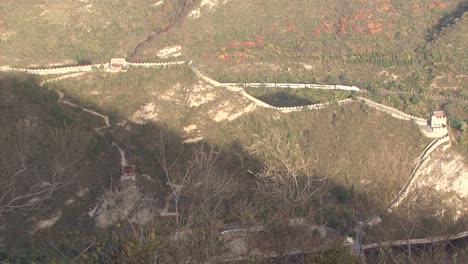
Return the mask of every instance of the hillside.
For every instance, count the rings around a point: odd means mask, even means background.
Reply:
[[[116,168],[112,164],[118,161],[118,156],[112,147],[92,131],[92,127],[99,125],[100,121],[85,114],[62,107],[56,103],[58,97],[53,93],[38,86],[32,77],[21,75],[10,75],[0,74],[0,95],[2,102],[0,121],[2,128],[0,135],[1,145],[1,163],[2,197],[0,201],[1,223],[0,241],[2,252],[9,252],[13,255],[19,254],[19,249],[26,249],[31,246],[28,242],[33,234],[55,224],[58,232],[78,227],[85,229],[89,222],[83,220],[81,216],[96,199],[96,195],[103,192],[103,186],[108,185],[115,176]]]
[[[111,109],[116,123],[122,123],[127,134],[135,135],[121,140],[130,144],[130,155],[143,157],[160,143],[148,144],[154,136],[133,131],[139,129],[127,121],[142,124],[154,122],[167,126],[178,133],[187,143],[202,141],[211,144],[223,146],[239,145],[247,149],[259,143],[259,138],[268,138],[277,135],[278,142],[269,142],[286,146],[299,146],[297,154],[314,162],[311,168],[314,174],[325,176],[357,192],[362,192],[373,211],[386,205],[410,173],[415,158],[428,141],[422,138],[416,126],[406,121],[401,121],[357,103],[341,106],[332,106],[328,109],[285,114],[272,110],[261,109],[236,93],[198,81],[183,65],[176,68],[153,70],[132,70],[121,75],[87,73],[75,79],[69,79],[51,84],[55,89],[60,89],[88,105],[104,109]],[[368,206],[362,214],[372,214]],[[359,201],[357,207],[367,207]],[[137,79],[138,85],[132,86]],[[260,155],[260,160],[266,159]]]
[[[148,58],[155,55],[155,51],[170,45],[182,45],[182,53],[198,63],[204,71],[218,79],[226,81],[295,80],[324,82],[329,83],[351,83],[362,86],[387,84],[391,87],[403,89],[429,89],[427,79],[441,78],[438,73],[431,73],[433,66],[441,72],[449,72],[459,78],[455,90],[463,88],[463,70],[456,73],[448,69],[446,65],[457,65],[458,69],[466,69],[466,56],[461,55],[455,64],[449,57],[463,50],[455,48],[445,53],[452,54],[441,56],[444,42],[456,43],[467,34],[464,28],[466,24],[465,18],[461,18],[466,9],[466,3],[457,0],[439,1],[428,0],[422,1],[312,1],[298,0],[292,1],[274,0],[265,5],[263,1],[251,1],[247,2],[239,0],[221,1],[202,1],[200,9],[193,11],[180,27],[170,31],[141,49],[141,55]],[[445,17],[452,17],[452,20],[446,21]]]
[[[468,32],[466,0],[316,0],[156,0],[152,1],[68,0],[3,0],[0,4],[0,214],[0,263],[169,263],[449,263],[464,263],[467,258],[468,109],[467,56],[464,45]],[[425,120],[440,109],[436,122],[442,127],[436,128]]]
[[[170,0],[148,2],[144,0],[131,1],[99,0],[84,0],[76,1],[72,0],[56,1],[41,0],[32,2],[25,0],[5,0],[0,3],[0,47],[2,51],[0,58],[0,65],[43,67],[55,65],[67,65],[97,63],[107,60],[111,57],[126,57],[132,54],[136,46],[155,32],[163,31],[175,24],[190,6],[192,1]]]

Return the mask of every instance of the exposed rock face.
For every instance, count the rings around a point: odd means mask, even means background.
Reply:
[[[121,221],[126,220],[130,221],[131,223],[144,224],[154,219],[154,218],[158,213],[151,199],[146,199],[137,186],[130,182],[125,182],[120,186],[119,190],[107,192],[102,198],[100,204],[99,203],[90,216],[95,217],[96,225],[101,228],[105,228],[113,225]]]
[[[153,120],[157,120],[158,113],[155,109],[155,104],[153,103],[149,103],[145,105],[140,107],[140,109],[135,112],[131,118],[132,121],[139,124],[143,124],[149,121]]]
[[[426,196],[435,193],[440,198],[439,202],[442,204],[437,205],[441,214],[452,211],[455,213],[455,217],[458,218],[468,215],[468,170],[465,158],[452,149],[435,151],[430,157],[430,161],[425,163],[425,164],[420,170],[420,179],[416,186],[418,192]]]

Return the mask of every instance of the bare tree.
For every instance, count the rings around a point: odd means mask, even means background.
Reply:
[[[303,208],[313,200],[320,200],[325,192],[325,187],[328,183],[326,176],[317,177],[312,170],[317,160],[312,161],[309,157],[305,157],[298,143],[284,137],[277,131],[273,131],[257,136],[257,140],[249,149],[251,153],[258,156],[266,162],[262,172],[257,174],[257,188],[259,193],[278,205],[277,208],[284,211],[289,218],[291,209],[298,207]]]
[[[0,214],[21,209],[33,209],[38,207],[58,190],[73,179],[63,177],[75,163],[83,157],[91,136],[74,128],[52,129],[34,120],[21,119],[9,127],[3,127],[0,131],[0,182]]]
[[[163,149],[158,156],[158,162],[163,169],[171,189],[175,207],[177,220],[177,233],[181,234],[174,242],[172,246],[183,250],[176,250],[177,259],[183,263],[182,259],[203,262],[209,261],[219,255],[223,246],[219,232],[223,224],[222,218],[226,212],[226,205],[239,191],[238,177],[229,173],[218,164],[219,152],[212,147],[208,147],[204,144],[192,150],[185,150],[193,153],[187,161],[182,162],[178,154],[175,161],[168,161]]]

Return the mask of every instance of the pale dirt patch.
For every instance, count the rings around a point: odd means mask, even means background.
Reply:
[[[305,63],[301,65],[307,70],[313,70],[315,67],[313,65],[305,64]]]
[[[161,58],[162,58],[178,57],[182,55],[182,51],[181,53],[182,47],[180,46],[174,46],[172,47],[167,47],[159,51],[158,51],[156,55]]]
[[[188,144],[192,144],[200,141],[203,140],[203,137],[196,137],[194,138],[190,138],[183,141],[183,143]]]
[[[88,94],[93,95],[98,95],[102,93],[99,91],[93,90],[95,91],[90,91],[90,93]]]
[[[45,10],[38,15],[41,17],[47,14],[49,12],[47,9]]]
[[[80,11],[86,12],[89,13],[93,12],[92,11],[93,4],[92,6],[92,4],[88,4],[88,5],[83,6]]]
[[[2,41],[6,41],[10,39],[12,37],[16,35],[16,32],[5,32],[7,33],[3,33],[0,37],[1,42]]]
[[[214,87],[209,85],[205,85],[203,82],[199,82],[199,83],[193,86],[189,91],[188,100],[190,108],[191,107],[197,107],[201,105],[214,100],[215,99],[215,95],[208,91],[213,91]]]
[[[94,209],[96,225],[101,228],[105,228],[113,225],[123,220],[128,219],[131,223],[144,224],[152,220],[157,213],[153,206],[154,202],[153,200],[145,198],[134,183],[127,183],[121,186],[119,190],[107,192],[102,198],[100,204]]]
[[[90,189],[89,191],[89,188],[82,188],[84,189],[80,189],[76,194],[78,197],[82,198],[89,193]]]
[[[180,91],[180,90],[182,87],[180,83],[176,83],[173,87],[164,93],[160,95],[160,99],[171,101],[173,100],[175,95],[176,95],[176,91]],[[157,96],[158,95],[155,91],[153,94],[153,95]]]
[[[387,71],[384,70],[380,72],[376,75],[381,78],[386,78],[391,77],[392,80],[396,80],[396,79],[400,78],[400,76],[393,73],[391,73]]]
[[[162,5],[164,2],[165,1],[159,1],[154,4],[152,5],[155,7]]]
[[[219,5],[220,4],[224,4],[230,0],[202,0],[202,1],[199,8],[196,9],[189,13],[189,17],[195,19],[195,18],[199,18],[201,15],[201,10],[205,8],[209,11],[214,11]]]
[[[190,125],[189,125],[183,128],[183,129],[186,133],[190,133],[190,132],[195,130],[197,129],[197,125],[193,124],[192,124]]]
[[[70,200],[69,198],[66,202],[65,200],[65,205],[69,206],[70,205],[74,203],[75,201],[72,197]]]
[[[149,103],[147,104],[142,106],[134,113],[130,119],[131,120],[136,123],[140,124],[144,124],[149,121],[156,120],[157,120],[158,113],[155,109],[155,104],[153,103]]]
[[[196,8],[198,9],[193,10],[189,13],[189,17],[193,19],[199,18],[201,16],[201,12],[200,8]]]
[[[441,211],[445,208],[452,208],[456,210],[458,217],[468,213],[468,169],[465,163],[464,157],[450,149],[444,151],[438,151],[431,154],[431,160],[427,164],[420,169],[420,180],[416,186],[423,195],[427,189],[438,191],[442,204],[436,205]]]
[[[36,230],[47,228],[52,226],[58,221],[61,216],[61,211],[59,211],[50,218],[45,220],[39,221],[36,225]]]
[[[231,121],[245,114],[253,111],[256,107],[257,106],[253,103],[252,103],[245,107],[239,110],[239,108],[229,101],[222,103],[218,108],[210,111],[209,114],[214,121],[218,122],[225,121],[223,120]]]

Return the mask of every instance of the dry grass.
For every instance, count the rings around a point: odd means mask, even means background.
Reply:
[[[0,4],[0,51],[0,65],[8,64],[14,66],[27,66],[32,64],[46,66],[52,63],[69,64],[107,61],[112,57],[125,57],[133,52],[135,46],[153,32],[163,28],[176,13],[178,0],[166,0],[163,5],[153,6],[157,1],[138,0],[134,1],[112,0],[83,0],[79,1],[69,0],[50,1],[46,0],[32,1],[3,0]]]

